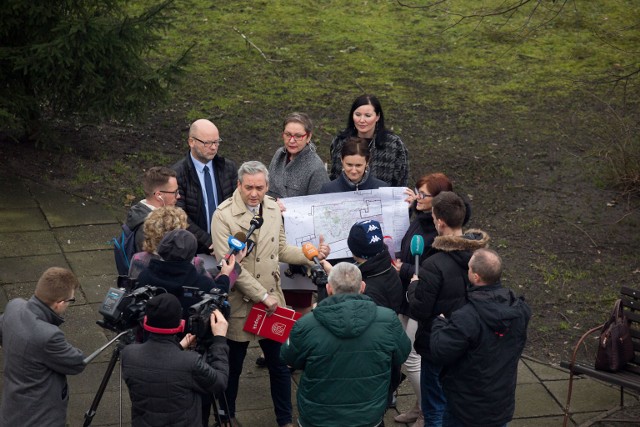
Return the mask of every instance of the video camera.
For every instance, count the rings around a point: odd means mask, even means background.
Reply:
[[[130,291],[120,288],[110,288],[98,312],[103,316],[103,320],[98,320],[97,324],[104,328],[117,332],[122,332],[136,327],[140,324],[144,317],[146,304],[153,296],[166,291],[150,286],[144,286]]]
[[[328,276],[327,274],[321,265],[314,265],[310,267],[310,276],[313,283],[320,288],[324,288],[328,281]]]
[[[228,319],[230,312],[230,306],[228,302],[228,294],[218,288],[214,288],[207,292],[202,291],[197,288],[187,287],[183,287],[184,293],[184,297],[191,297],[195,299],[199,299],[199,301],[189,307],[188,312],[187,326],[184,333],[192,333],[196,338],[198,343],[206,346],[213,336],[211,328],[210,319],[211,313],[217,309]]]

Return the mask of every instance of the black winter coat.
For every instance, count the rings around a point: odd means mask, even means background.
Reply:
[[[403,296],[404,295],[401,282],[395,269],[391,263],[391,258],[389,252],[385,250],[358,266],[362,274],[362,279],[366,285],[364,294],[368,296],[379,306],[386,307],[398,313],[402,304]]]
[[[350,181],[345,177],[344,173],[340,173],[340,175],[334,180],[324,184],[323,185],[320,190],[320,194],[355,191],[362,190],[377,189],[381,187],[388,187],[389,185],[385,182],[378,179],[371,175],[366,175],[361,182],[356,185]]]
[[[455,416],[468,427],[494,427],[501,426],[511,421],[515,407],[515,394],[518,362],[526,342],[528,322],[532,312],[522,297],[518,298],[510,290],[496,284],[471,288],[468,293],[469,303],[453,313],[449,319],[436,318],[433,323],[431,338],[431,357],[434,362],[443,366],[441,378],[448,406]]]
[[[415,216],[402,240],[398,257],[403,263],[398,273],[403,287],[403,299],[400,313],[406,315],[410,315],[410,308],[406,295],[411,278],[415,272],[415,258],[411,253],[411,242],[414,235],[419,235],[423,237],[424,241],[424,251],[419,257],[419,266],[431,255],[436,252],[432,247],[433,242],[437,234],[431,213],[431,211],[416,211]]]
[[[423,357],[430,358],[429,345],[432,321],[437,316],[442,313],[447,317],[454,311],[462,307],[466,302],[466,292],[470,284],[468,277],[468,263],[474,250],[486,247],[490,237],[482,230],[469,230],[462,236],[439,236],[434,239],[433,248],[440,251],[425,260],[419,270],[419,280],[410,283],[408,290],[408,297],[412,317],[418,321],[418,327],[414,344],[415,350]]]
[[[400,313],[406,315],[410,316],[410,310],[408,301],[406,295],[411,278],[415,272],[415,258],[411,253],[411,242],[414,235],[419,235],[423,237],[424,241],[424,251],[419,257],[419,266],[430,256],[438,251],[432,248],[434,240],[438,235],[434,224],[431,211],[419,211],[415,209],[416,203],[414,202],[409,210],[413,213],[413,218],[402,240],[398,257],[403,263],[399,272],[404,291],[403,304]],[[471,215],[471,207],[469,203],[462,195],[466,208],[466,213],[463,225],[467,224]]]
[[[178,184],[181,197],[175,205],[183,209],[187,214],[189,223],[188,230],[194,234],[198,241],[198,248],[197,253],[209,254],[212,241],[211,236],[207,231],[208,227],[203,195],[196,170],[189,152],[186,157],[173,165],[172,169],[176,171]],[[213,160],[218,203],[221,203],[232,195],[237,185],[237,166],[232,160],[216,155]]]
[[[225,391],[228,380],[228,354],[229,350],[225,337],[217,336],[213,337],[213,342],[206,354],[207,360],[195,351],[183,351],[179,345],[175,335],[161,335],[153,333],[145,343],[128,345],[122,350],[121,359],[124,379],[128,387],[132,403],[131,414],[133,427],[169,426],[176,427],[202,427],[201,393],[216,394]]]
[[[147,285],[161,287],[178,297],[183,307],[183,317],[186,319],[189,307],[201,300],[197,297],[189,297],[184,295],[183,286],[193,287],[205,292],[209,291],[213,288],[219,288],[224,292],[229,292],[229,277],[225,275],[220,275],[215,281],[209,277],[199,273],[190,261],[165,261],[158,259],[152,259],[147,267],[141,271],[138,277],[138,285],[143,287]]]

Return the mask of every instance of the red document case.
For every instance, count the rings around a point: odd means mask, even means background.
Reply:
[[[275,313],[270,316],[266,316],[266,306],[261,303],[257,303],[251,309],[243,329],[244,331],[255,334],[259,336],[283,343],[286,341],[296,320],[300,318],[301,314],[291,309],[284,307],[277,307]]]

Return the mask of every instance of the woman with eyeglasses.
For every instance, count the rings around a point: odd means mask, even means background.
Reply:
[[[313,122],[307,114],[299,112],[293,112],[284,119],[282,127],[283,146],[276,151],[269,166],[269,188],[268,195],[275,198],[283,212],[286,207],[280,199],[299,196],[318,194],[322,185],[329,182],[326,166],[317,153],[316,147],[311,141],[313,134]],[[313,299],[313,292],[308,290],[287,290],[283,291],[287,304],[297,311],[304,314],[311,310]],[[264,366],[264,357],[260,356],[256,362],[260,366]]]
[[[370,171],[370,155],[369,144],[365,139],[358,137],[350,137],[341,145],[341,170],[337,178],[322,186],[320,193],[330,193],[374,189],[390,186],[388,183],[374,177]]]
[[[379,100],[373,95],[362,95],[353,102],[347,121],[347,127],[335,137],[331,144],[330,153],[332,164],[329,177],[333,180],[338,178],[342,169],[341,154],[342,146],[351,137],[358,137],[366,139],[370,153],[370,174],[393,187],[408,187],[408,152],[400,137],[389,130],[385,127],[384,114]]]
[[[405,295],[412,276],[415,272],[415,258],[411,253],[411,243],[413,236],[418,235],[422,236],[424,240],[424,250],[420,258],[420,265],[427,258],[436,252],[431,248],[435,238],[438,234],[434,224],[431,211],[433,198],[443,191],[453,191],[453,185],[449,178],[443,173],[433,173],[424,175],[418,180],[415,186],[415,190],[406,189],[407,200],[411,205],[410,209],[413,214],[409,227],[402,240],[398,258],[394,261],[394,265],[401,279]],[[417,399],[413,408],[396,416],[395,421],[401,423],[413,423],[414,427],[424,427],[424,419],[420,407],[421,398],[420,385],[420,376],[421,356],[414,351],[413,344],[417,327],[417,321],[411,318],[408,301],[404,298],[399,316],[404,328],[412,343],[412,350],[405,364],[408,377]],[[463,198],[467,209],[464,224],[468,222],[471,210],[467,201]]]
[[[325,165],[317,153],[315,145],[311,141],[313,133],[313,124],[308,115],[304,113],[295,112],[290,114],[284,119],[282,135],[284,145],[277,150],[273,157],[269,166],[269,190],[267,194],[277,199],[317,194],[324,183],[329,182],[328,174]]]

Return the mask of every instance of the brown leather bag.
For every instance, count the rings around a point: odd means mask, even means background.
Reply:
[[[613,372],[615,372],[623,368],[627,362],[633,360],[634,356],[634,352],[629,323],[628,319],[624,316],[620,298],[615,303],[610,319],[604,325],[601,331],[595,365],[595,369]]]

